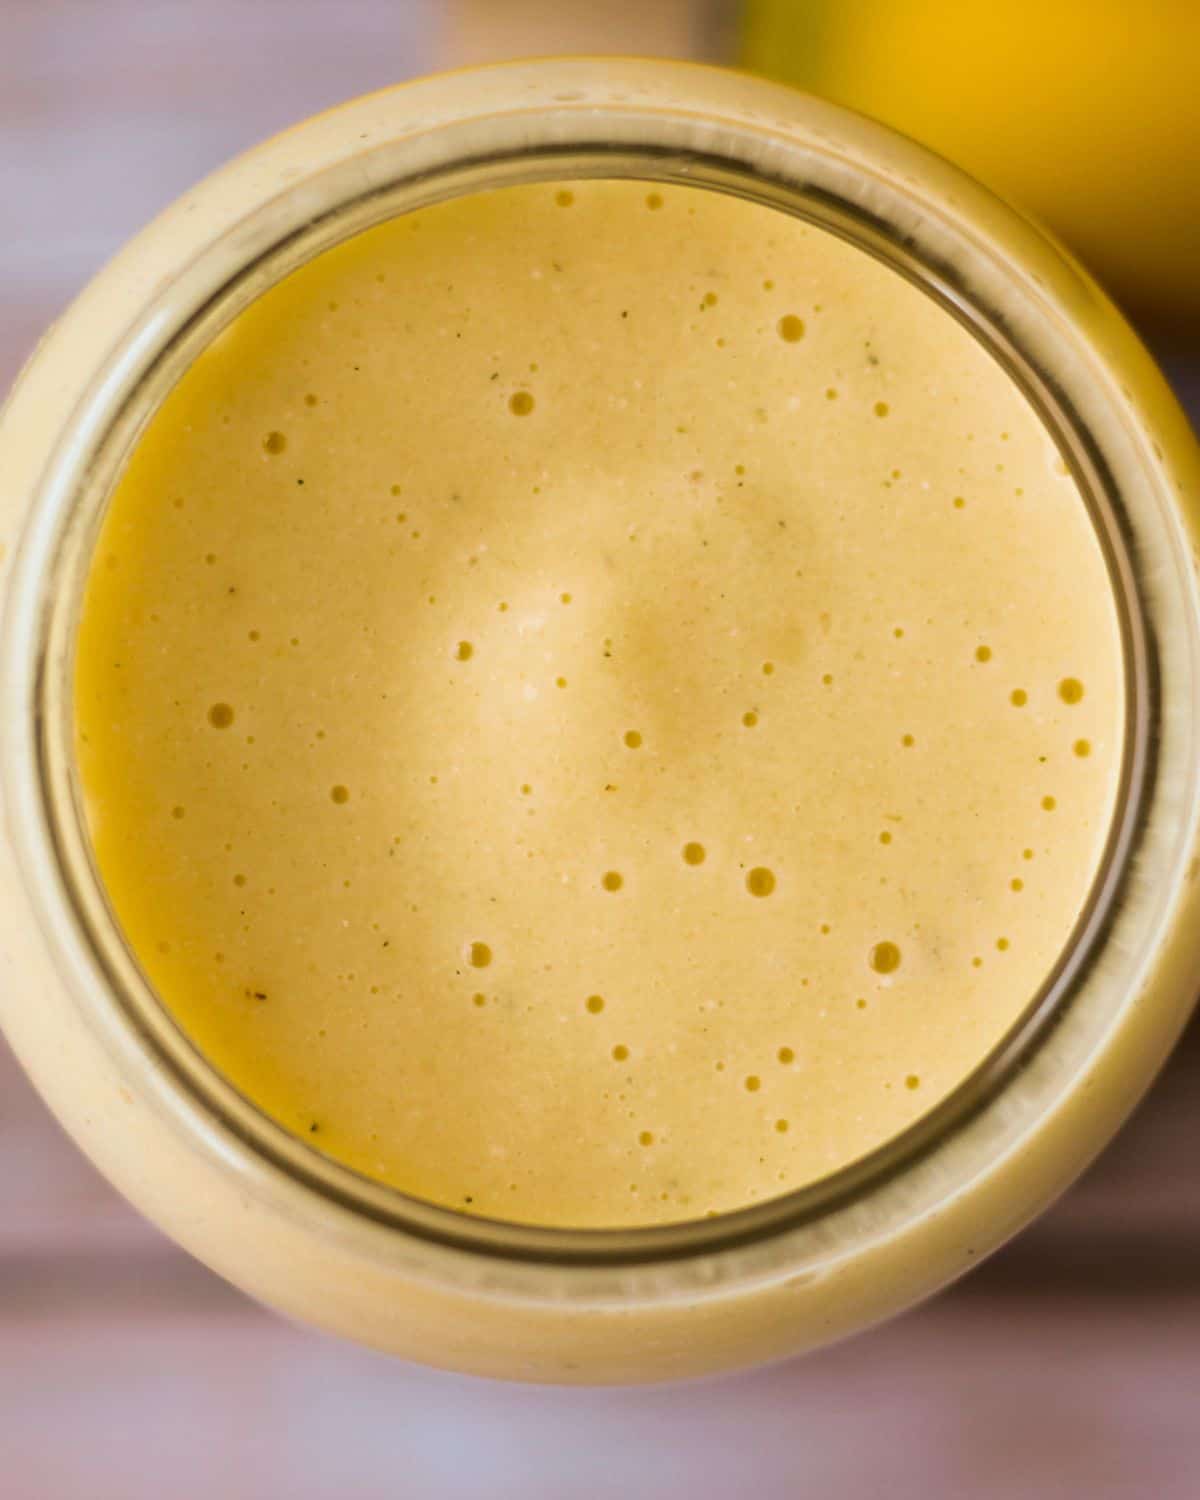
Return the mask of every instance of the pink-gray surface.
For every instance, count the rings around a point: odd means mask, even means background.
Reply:
[[[931,1304],[840,1348],[756,1374],[672,1390],[588,1392],[507,1387],[407,1367],[295,1328],[260,1310],[185,1258],[114,1195],[63,1137],[0,1044],[0,1500],[373,1500],[404,1495],[439,1500],[630,1500],[805,1497],[978,1497],[1194,1500],[1200,1490],[1200,1184],[1192,1158],[1200,1133],[1200,1032],[1194,1030],[1133,1124],[1090,1175],[1046,1217],[970,1279]],[[40,331],[105,255],[169,198],[236,150],[317,108],[443,62],[432,0],[0,0],[0,390],[7,386]],[[1200,364],[1183,354],[1171,366],[1200,409]]]

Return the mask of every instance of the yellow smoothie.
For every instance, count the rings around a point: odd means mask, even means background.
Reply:
[[[259,299],[196,362],[151,421],[119,483],[97,544],[77,643],[76,716],[80,772],[99,871],[130,945],[177,1022],[239,1089],[316,1149],[403,1190],[472,1213],[563,1226],[638,1225],[724,1212],[808,1184],[885,1142],[942,1099],[982,1061],[1042,986],[1088,897],[1114,807],[1124,724],[1121,642],[1105,564],[1079,491],[1032,406],[973,335],[897,273],[825,231],[729,195],[638,182],[576,181],[492,191],[398,218],[325,253]]]

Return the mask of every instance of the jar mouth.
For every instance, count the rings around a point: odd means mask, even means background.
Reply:
[[[43,913],[53,913],[54,930],[63,922],[99,983],[107,1013],[152,1063],[176,1107],[242,1170],[264,1163],[320,1197],[387,1230],[496,1260],[560,1266],[621,1267],[685,1260],[752,1245],[818,1222],[903,1176],[976,1118],[1035,1057],[1084,988],[1118,914],[1154,784],[1161,706],[1154,634],[1144,606],[1130,520],[1117,482],[1063,378],[1024,346],[997,297],[989,298],[952,262],[886,211],[886,196],[874,211],[840,191],[835,180],[747,162],[716,149],[562,139],[550,144],[461,154],[452,164],[346,193],[334,209],[295,221],[249,255],[240,271],[192,303],[173,329],[154,300],[93,387],[91,428],[77,422],[64,440],[57,487],[43,495],[22,545],[10,614],[11,662],[26,661],[29,728],[14,752],[22,759],[11,803],[15,840]],[[1033,408],[1078,484],[1104,558],[1119,624],[1124,671],[1125,721],[1113,818],[1089,894],[1054,967],[994,1049],[940,1103],[876,1149],[815,1182],[756,1204],[706,1218],[635,1227],[578,1229],[483,1218],[408,1195],[328,1158],[259,1110],[199,1052],[155,993],[120,930],[95,864],[72,752],[74,647],[83,590],[106,499],[145,422],[184,369],[252,300],[291,271],[339,242],[395,215],[484,188],[575,178],[625,178],[730,193],[798,217],[849,241],[909,280],[970,331],[1013,380]]]

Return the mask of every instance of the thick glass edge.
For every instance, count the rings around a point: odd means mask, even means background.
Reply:
[[[1137,838],[1153,777],[1159,695],[1154,639],[1140,606],[1122,501],[1086,426],[1045,370],[1016,346],[999,311],[985,307],[962,285],[951,265],[931,265],[895,227],[835,194],[756,171],[721,155],[660,149],[558,147],[480,157],[361,194],[286,237],[229,280],[154,357],[147,372],[129,390],[88,471],[94,498],[114,477],[146,414],[140,401],[159,377],[162,397],[178,370],[256,294],[313,255],[385,218],[472,189],[571,176],[626,176],[732,192],[807,219],[852,241],[923,288],[980,339],[1020,385],[1051,431],[1090,502],[1118,600],[1125,652],[1127,711],[1121,794],[1096,884],[1058,967],[998,1047],[946,1100],[885,1146],[814,1185],[717,1218],[635,1229],[585,1230],[548,1228],[472,1217],[400,1194],[321,1156],[243,1099],[192,1046],[151,991],[119,934],[91,864],[82,810],[64,746],[70,744],[71,644],[83,572],[102,508],[93,502],[90,524],[77,508],[58,541],[41,608],[35,681],[36,754],[45,835],[60,874],[65,905],[132,1028],[179,1085],[243,1145],[320,1195],[378,1224],[458,1249],[531,1263],[615,1267],[695,1257],[742,1246],[815,1222],[909,1169],[983,1110],[1045,1040],[1082,984],[1109,924]],[[148,311],[140,333],[152,343],[153,309]]]

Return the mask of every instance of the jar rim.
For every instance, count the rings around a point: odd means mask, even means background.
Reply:
[[[1022,262],[976,233],[971,210],[985,203],[1004,231],[1020,222],[980,188],[966,207],[933,204],[910,183],[881,171],[858,194],[868,170],[817,131],[781,135],[776,121],[748,120],[724,140],[684,111],[610,101],[606,118],[637,130],[597,132],[597,104],[562,92],[514,111],[484,149],[475,130],[454,141],[455,122],[442,125],[448,159],[401,173],[395,157],[384,174],[329,166],[342,195],[313,215],[315,174],[262,199],[257,218],[234,227],[245,250],[236,269],[207,286],[198,274],[182,296],[177,286],[157,290],[94,383],[86,430],[78,413],[35,503],[17,561],[7,624],[8,668],[23,662],[28,724],[9,749],[8,788],[14,840],[42,912],[69,923],[74,942],[100,986],[93,995],[155,1061],[196,1118],[204,1118],[226,1143],[362,1220],[447,1248],[513,1263],[601,1269],[688,1261],[755,1246],[813,1226],[895,1184],[993,1105],[1043,1046],[1086,987],[1121,914],[1154,789],[1163,718],[1156,641],[1127,494],[1076,394],[1089,369],[1031,346],[1011,311],[1017,301],[1036,324],[1059,315]],[[821,1179],[766,1201],[705,1218],[625,1228],[578,1229],[483,1218],[410,1196],[324,1156],[247,1100],[191,1042],[150,987],[110,910],[93,860],[69,749],[74,626],[91,549],[111,484],[150,413],[183,368],[253,297],[323,250],[395,214],[483,188],[586,177],[622,177],[735,193],[837,233],[911,281],[972,333],[1024,392],[1077,480],[1108,566],[1122,636],[1126,707],[1119,790],[1106,844],[1086,903],[1052,971],[996,1046],[940,1103],[876,1149]],[[868,146],[893,141],[889,131],[867,125]],[[918,165],[926,153],[905,145]]]

